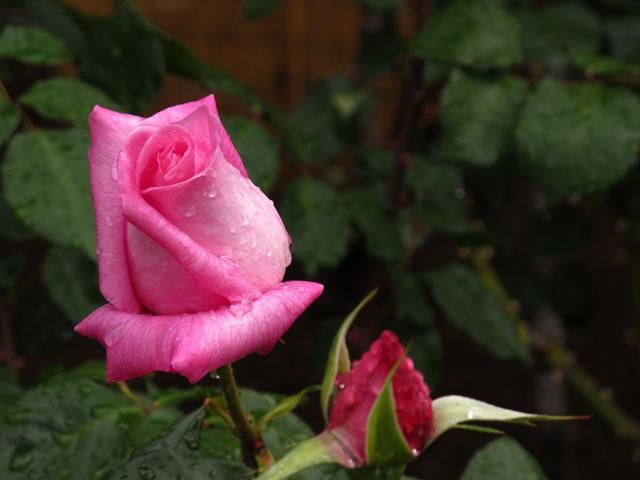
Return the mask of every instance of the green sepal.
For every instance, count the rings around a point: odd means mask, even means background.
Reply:
[[[386,468],[378,466],[367,466],[355,469],[346,469],[345,472],[350,480],[399,480],[404,473],[406,466],[405,464],[397,466]]]
[[[331,398],[334,390],[334,383],[338,373],[345,373],[350,371],[351,365],[348,351],[345,340],[346,334],[357,315],[367,302],[377,293],[377,288],[365,297],[347,317],[344,321],[333,340],[327,361],[327,364],[321,390],[321,407],[326,423],[329,419]]]
[[[338,464],[351,469],[356,468],[356,463],[345,451],[342,445],[330,431],[325,431],[317,436],[306,440],[300,443],[284,457],[274,464],[266,471],[258,477],[261,480],[284,480],[303,470],[320,464],[329,463]]]
[[[263,416],[257,423],[256,427],[260,432],[268,422],[272,420],[286,415],[296,408],[299,403],[307,393],[320,390],[322,386],[318,385],[313,385],[304,389],[297,394],[286,398],[281,401],[272,409]]]
[[[553,421],[582,419],[589,418],[589,416],[554,416],[530,414],[501,408],[476,400],[465,397],[452,395],[439,398],[433,401],[434,425],[434,432],[427,445],[431,444],[441,434],[463,422],[476,421],[494,421],[532,425],[532,421],[543,420],[549,420]],[[490,433],[499,433],[497,430]]]
[[[396,363],[386,378],[384,385],[373,406],[367,423],[366,446],[367,465],[382,467],[391,467],[403,465],[415,459],[419,451],[414,455],[401,430],[397,417],[395,400],[393,394],[392,379],[400,364],[406,356],[406,352]]]

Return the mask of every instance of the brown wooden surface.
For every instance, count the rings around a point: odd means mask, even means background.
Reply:
[[[252,87],[255,91],[286,110],[292,109],[312,83],[325,76],[336,73],[352,73],[352,60],[358,44],[361,11],[352,0],[286,0],[264,19],[253,21],[243,19],[243,2],[239,0],[135,0],[141,11],[151,22],[188,45],[206,62],[212,63],[231,74],[235,79]],[[205,92],[195,83],[167,76],[162,92],[152,110],[200,98]],[[68,4],[93,14],[108,15],[113,9],[111,0],[64,0]],[[223,99],[219,99],[221,110],[233,110],[233,105]]]

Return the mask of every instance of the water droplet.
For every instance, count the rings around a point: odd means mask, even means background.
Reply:
[[[240,242],[242,246],[243,245],[247,243],[248,241],[246,237],[245,236],[241,236],[240,238]]]
[[[469,419],[473,419],[475,417],[476,413],[475,411],[471,410],[470,410],[467,415],[468,420]]]
[[[96,254],[99,256],[100,255],[102,251],[102,247],[97,247],[96,250]]]
[[[416,449],[412,449],[411,452],[413,456],[418,456],[420,452]]]
[[[249,219],[248,217],[244,212],[242,217],[241,224],[243,226],[245,226],[249,224]]]
[[[210,373],[211,377],[215,379],[219,379],[221,377],[214,371]]]
[[[113,227],[114,223],[111,217],[107,216],[106,218],[105,216],[105,222],[108,227]]]
[[[392,467],[388,467],[378,466],[375,471],[376,475],[377,476],[381,478],[387,478],[391,475],[392,471]]]
[[[138,469],[138,473],[141,479],[144,480],[154,480],[156,476],[155,472],[150,468],[148,467],[139,467]]]
[[[162,261],[161,264],[161,266],[166,267],[168,266],[168,261],[164,260],[166,261]]]
[[[267,258],[268,257],[271,257],[272,256],[272,252],[269,248],[266,253]]]
[[[340,384],[339,383],[338,388],[342,390],[343,388],[344,390],[345,386],[344,384]]]
[[[301,287],[297,287],[297,290],[300,292],[305,292],[305,288]]]
[[[198,464],[194,462],[195,463],[191,463],[188,468],[191,470],[196,470],[198,468]]]
[[[29,413],[28,410],[25,410],[9,415],[5,418],[5,422],[9,424],[17,424],[25,422],[29,417]]]
[[[229,225],[229,231],[230,233],[234,233],[238,230],[237,229],[234,223],[232,221]]]
[[[256,304],[256,305],[260,306],[262,305],[262,301],[259,300],[255,302]]]
[[[187,209],[186,214],[187,217],[192,217],[195,215],[197,208],[194,204]]]
[[[255,232],[256,231],[252,231],[251,234],[251,241],[250,246],[252,249],[256,248],[257,244],[257,240]]]
[[[213,185],[209,190],[205,192],[205,195],[210,198],[215,198],[217,195],[218,191],[217,186]]]
[[[187,437],[186,439],[185,437],[185,442],[189,450],[197,450],[199,447],[199,442],[195,439],[191,437]]]

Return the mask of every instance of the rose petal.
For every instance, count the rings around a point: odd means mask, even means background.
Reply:
[[[286,268],[292,259],[289,249],[290,238],[271,200],[246,178],[225,161],[219,150],[210,168],[206,173],[181,184],[151,189],[143,193],[143,198],[173,224],[213,255],[227,260],[237,265],[239,273],[261,292],[267,291],[275,284],[281,282]]]
[[[247,301],[259,297],[261,292],[252,285],[239,273],[236,265],[222,260],[194,241],[189,235],[173,224],[153,207],[142,197],[137,184],[135,169],[138,153],[156,129],[146,126],[140,126],[127,138],[118,158],[118,181],[122,202],[122,207],[126,220],[161,246],[189,273],[199,288],[224,296],[232,302]],[[131,257],[144,253],[130,250]],[[144,305],[154,311],[154,305]]]
[[[168,124],[180,122],[191,114],[199,107],[203,105],[207,105],[214,117],[219,118],[215,101],[213,94],[197,101],[174,106],[157,113],[148,119],[144,120],[143,125],[157,126],[163,126]],[[246,170],[240,157],[232,143],[224,127],[220,123],[219,138],[219,146],[225,157],[243,176],[248,178]]]
[[[167,316],[135,315],[118,310],[111,305],[105,305],[76,326],[76,330],[83,335],[99,340],[107,350],[107,380],[111,382],[127,380],[157,371],[175,372],[185,376],[194,383],[216,368],[240,359],[252,352],[268,353],[293,322],[322,292],[324,286],[311,282],[294,281],[279,284],[253,302],[196,314]]]
[[[139,117],[119,113],[96,106],[89,118],[92,141],[92,146],[89,153],[90,172],[97,232],[97,248],[100,277],[100,289],[105,298],[117,308],[130,313],[140,313],[140,304],[134,295],[128,274],[127,260],[125,244],[126,222],[123,215],[121,198],[117,178],[117,160],[120,149],[129,134],[143,119]]]

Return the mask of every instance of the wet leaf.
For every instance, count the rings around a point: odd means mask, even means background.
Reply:
[[[0,59],[5,58],[15,60],[29,64],[46,66],[57,65],[68,63],[73,60],[73,54],[65,45],[61,40],[55,37],[39,27],[24,25],[9,25],[4,28],[0,34]]]

